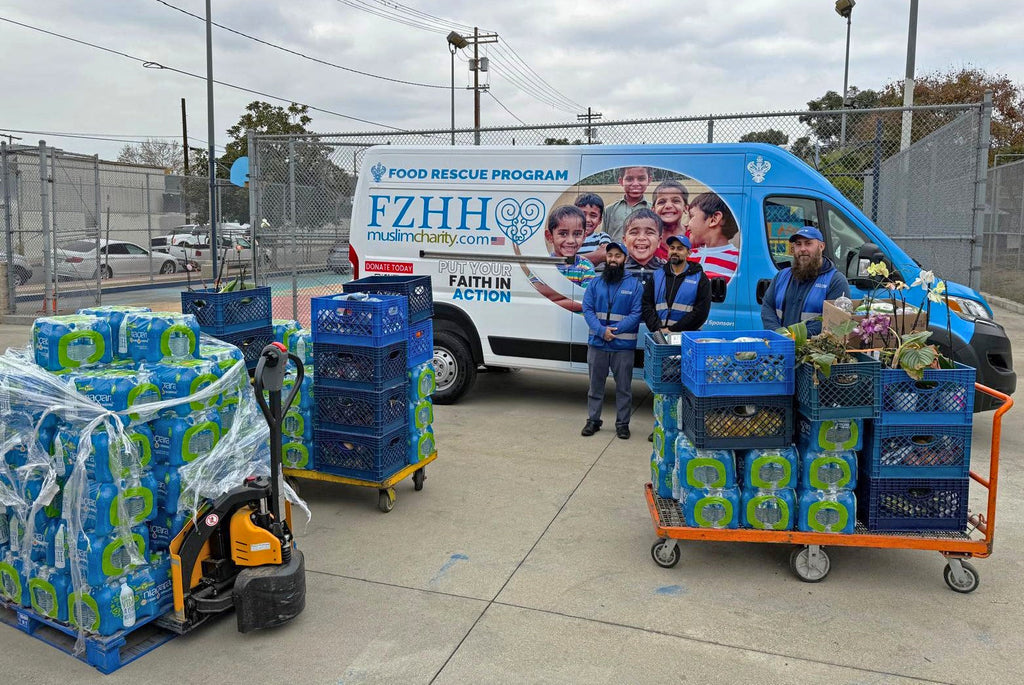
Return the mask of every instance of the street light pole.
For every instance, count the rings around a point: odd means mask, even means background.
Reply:
[[[467,47],[469,43],[464,37],[455,31],[451,31],[446,38],[451,56],[451,144],[455,146],[455,55],[458,50]]]
[[[206,52],[207,62],[208,140],[209,210],[212,278],[216,289],[218,287],[217,278],[218,261],[217,220],[216,162],[214,141],[215,137],[213,87],[212,34],[211,9],[211,0],[206,0]]]
[[[910,13],[908,33],[908,40],[906,70],[904,84],[904,97],[903,104],[905,108],[913,107],[915,81],[914,77],[916,50],[916,42],[918,7],[918,0],[910,0]],[[910,146],[912,127],[912,112],[908,109],[904,109],[902,116],[901,151],[905,150]]]
[[[840,141],[840,148],[845,148],[847,116],[845,111],[847,107],[848,83],[849,61],[851,29],[851,21],[853,8],[856,4],[856,0],[838,0],[835,4],[835,11],[847,20],[846,47],[845,51],[844,74],[844,79],[842,97],[842,107]]]

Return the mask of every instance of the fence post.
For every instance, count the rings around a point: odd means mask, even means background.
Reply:
[[[150,176],[148,172],[145,175],[146,210],[147,220],[147,249],[149,253],[149,265],[150,283],[154,283],[153,264],[152,239],[152,223],[151,204],[150,181]]]
[[[297,288],[297,234],[295,188],[295,149],[294,138],[290,137],[288,145],[289,205],[289,212],[292,235],[291,240],[292,318],[297,321]]]
[[[48,182],[46,170],[46,158],[47,150],[45,141],[39,140],[38,153],[40,188],[40,213],[43,244],[44,278],[45,278],[44,291],[43,314],[47,313],[53,293],[53,280],[51,250],[51,243],[48,192]]]
[[[255,133],[253,129],[249,129],[246,134],[247,140],[247,149],[249,161],[249,179],[247,183],[250,236],[252,248],[252,262],[253,283],[255,288],[260,285],[260,279],[263,275],[260,270],[262,258],[262,248],[257,246],[258,232],[259,228],[256,207],[256,175],[255,171],[256,159],[256,152]]]
[[[993,103],[991,90],[986,90],[979,114],[979,130],[976,161],[975,199],[974,203],[971,242],[972,248],[970,270],[970,287],[976,290],[981,291],[981,270],[983,251],[983,244],[979,237],[984,235],[984,219],[988,158],[990,138],[991,114]]]
[[[883,126],[882,117],[876,118],[876,130],[874,142],[873,163],[873,181],[871,211],[871,216],[872,222],[877,222],[878,206],[880,183],[880,169],[882,158],[882,138]],[[905,226],[900,229],[905,230]]]
[[[53,283],[53,289],[52,310],[55,315],[58,309],[57,304],[58,299],[59,281],[57,266],[57,257],[56,248],[58,236],[58,209],[56,164],[57,148],[50,148],[50,178],[51,186],[50,190],[51,210],[51,222],[52,238],[51,242],[52,250],[53,272],[54,276]]]
[[[714,119],[709,117],[707,124],[707,143],[714,143]]]
[[[101,245],[101,240],[100,236],[101,228],[101,216],[102,212],[101,199],[100,173],[99,168],[99,159],[98,154],[93,156],[94,180],[94,201],[95,209],[94,213],[95,229],[95,247],[96,263],[95,268],[96,288],[95,303],[98,307],[102,301]]]
[[[6,142],[0,142],[0,170],[2,174],[4,209],[5,245],[7,269],[7,276],[4,286],[8,294],[7,301],[6,313],[15,313],[15,305],[16,297],[14,281],[13,260],[12,220],[10,208],[11,196],[9,182],[8,151]]]

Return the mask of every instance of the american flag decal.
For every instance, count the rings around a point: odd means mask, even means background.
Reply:
[[[505,237],[498,237],[492,236],[490,240],[490,245],[505,245]]]

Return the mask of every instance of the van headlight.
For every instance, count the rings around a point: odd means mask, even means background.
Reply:
[[[986,320],[992,320],[993,318],[984,305],[974,300],[960,297],[949,297],[948,302],[950,309],[961,317],[967,320],[981,319]]]

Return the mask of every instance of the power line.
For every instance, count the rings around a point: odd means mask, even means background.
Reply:
[[[553,108],[574,114],[583,107],[558,91],[545,81],[509,46],[505,43],[510,53],[503,52],[503,46],[499,43],[494,50],[508,64],[502,64],[508,73],[517,72],[516,78],[505,78],[513,85],[535,99]],[[365,0],[335,0],[342,4],[401,24],[436,33],[446,33],[453,27],[469,31],[472,27],[428,14],[402,4],[385,0],[375,0],[380,7],[375,7]],[[519,67],[520,63],[527,71]]]
[[[492,99],[494,99],[496,103],[518,122],[526,127],[527,124],[507,108],[493,93],[489,88],[485,92],[490,95]]]
[[[157,62],[149,61],[133,55],[58,33],[23,23],[0,16],[0,20],[12,24],[58,38],[90,47],[106,52],[127,58],[140,63],[145,67],[170,71],[175,73],[206,81],[206,77],[201,75],[161,64]],[[229,88],[284,102],[302,105],[311,110],[403,133],[411,133],[411,131],[382,123],[364,119],[303,103],[291,99],[222,81],[214,80],[216,84]]]
[[[302,58],[323,65],[368,77],[401,84],[436,89],[449,89],[446,85],[422,83],[388,77],[347,67],[323,60],[273,43],[218,23],[210,21],[212,25],[229,32],[270,47]],[[201,21],[205,22],[205,17],[193,13],[171,4],[165,0],[155,0],[160,4]]]

